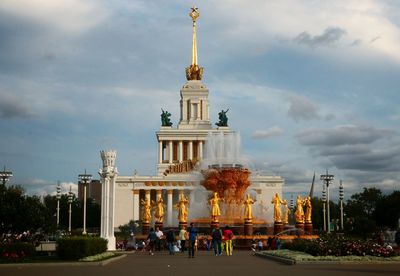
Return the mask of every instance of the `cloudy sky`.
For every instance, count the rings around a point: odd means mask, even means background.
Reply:
[[[205,69],[203,81],[210,90],[211,117],[214,124],[219,110],[229,108],[230,128],[241,132],[243,153],[250,158],[252,169],[267,174],[282,175],[285,179],[284,195],[307,192],[314,172],[319,176],[327,168],[335,177],[332,194],[337,194],[338,179],[343,179],[348,194],[373,186],[389,192],[400,187],[400,3],[394,0],[339,0],[335,1],[283,0],[231,0],[203,1],[196,3],[201,13],[198,23],[198,48],[199,62]],[[168,109],[176,126],[179,113],[179,91],[185,80],[184,68],[189,64],[191,51],[191,20],[187,14],[194,1],[104,0],[1,0],[0,9],[0,163],[13,171],[12,184],[22,184],[30,194],[53,193],[57,179],[62,182],[64,189],[77,182],[77,175],[86,169],[95,176],[101,164],[99,150],[114,149],[118,151],[117,164],[121,175],[130,175],[135,169],[141,174],[154,175],[157,156],[156,130],[160,128],[160,108]],[[317,180],[317,194],[321,189],[321,182]]]

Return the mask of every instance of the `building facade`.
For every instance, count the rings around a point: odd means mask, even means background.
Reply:
[[[101,180],[103,186],[102,193],[102,237],[108,238],[113,237],[114,228],[127,223],[131,220],[141,220],[141,200],[145,198],[156,201],[161,196],[166,203],[166,212],[164,226],[171,227],[178,227],[177,210],[173,207],[177,204],[179,194],[184,193],[189,199],[189,221],[201,217],[209,217],[208,198],[211,192],[206,190],[201,184],[204,179],[203,174],[199,171],[200,165],[204,157],[207,138],[212,134],[219,134],[226,135],[234,133],[227,124],[213,128],[209,112],[209,90],[202,81],[203,68],[199,67],[197,60],[197,52],[196,21],[199,15],[197,8],[193,7],[190,14],[193,24],[192,63],[186,70],[187,81],[180,90],[180,119],[178,125],[174,127],[165,122],[156,133],[158,148],[157,175],[151,176],[131,175],[125,176],[119,175],[115,166],[116,153],[114,151],[100,152],[103,160],[103,168],[100,172]],[[258,205],[253,207],[255,215],[272,224],[273,220],[273,208],[270,202],[275,193],[282,194],[283,177],[277,176],[269,176],[252,173],[250,177],[251,184],[247,192],[251,193]]]

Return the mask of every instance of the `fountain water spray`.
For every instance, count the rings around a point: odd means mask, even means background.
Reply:
[[[202,184],[207,190],[218,193],[219,197],[224,198],[222,206],[222,218],[229,219],[240,219],[242,214],[242,206],[246,190],[251,185],[249,178],[251,173],[244,165],[245,161],[240,154],[240,135],[237,133],[225,133],[221,131],[220,132],[210,133],[207,137],[205,145],[205,155],[200,165],[203,174],[205,179]]]

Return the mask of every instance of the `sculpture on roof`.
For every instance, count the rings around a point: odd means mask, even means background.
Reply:
[[[162,126],[172,126],[172,123],[170,119],[171,113],[167,112],[169,111],[163,111],[165,110],[161,109],[162,110],[161,119]]]
[[[222,110],[221,111],[218,115],[219,115],[219,122],[215,124],[220,127],[227,127],[228,125],[228,118],[226,114],[229,110],[229,107],[226,111]]]

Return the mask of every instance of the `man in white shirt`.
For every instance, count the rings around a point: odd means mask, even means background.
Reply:
[[[161,251],[161,241],[163,237],[163,233],[158,226],[157,228],[156,226],[156,231],[155,233],[157,237],[156,244],[156,250]]]

